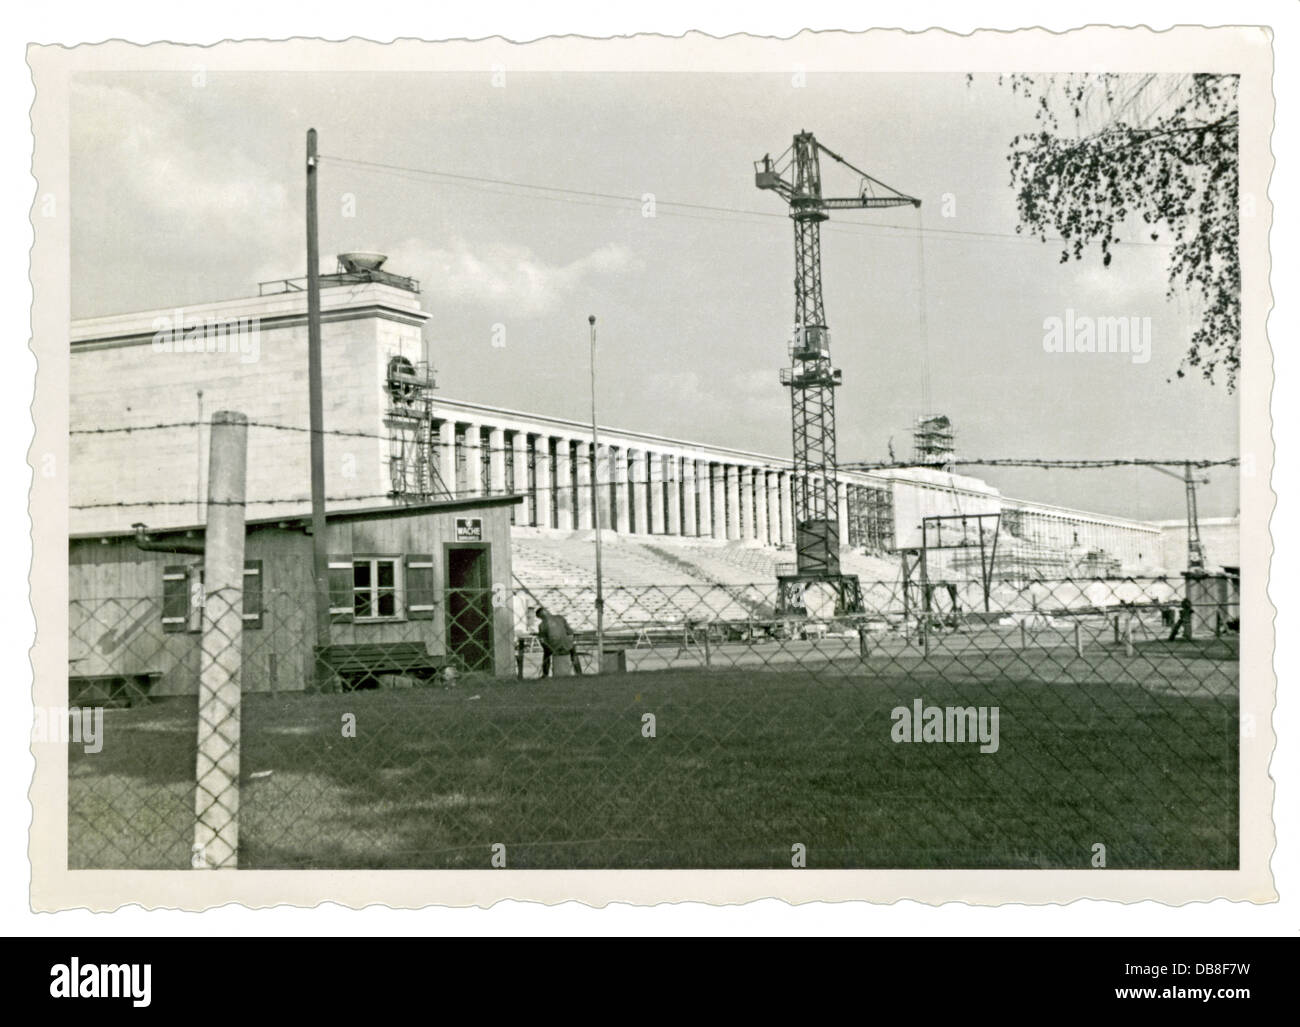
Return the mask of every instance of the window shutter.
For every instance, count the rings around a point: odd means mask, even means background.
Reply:
[[[188,589],[188,631],[196,633],[201,631],[206,608],[205,575],[204,567],[200,564],[190,565],[189,571],[190,575]]]
[[[187,630],[189,617],[189,568],[184,565],[166,565],[163,570],[162,631],[167,632],[181,632]]]
[[[263,564],[262,560],[247,560],[244,565],[243,580],[243,618],[244,628],[259,629],[263,627],[263,577],[262,572]]]
[[[329,556],[328,580],[331,623],[345,623],[352,622],[354,618],[353,579],[353,564],[350,558],[339,556]]]
[[[405,566],[405,606],[407,618],[413,620],[434,620],[435,598],[434,567],[432,554],[413,554],[406,557]]]

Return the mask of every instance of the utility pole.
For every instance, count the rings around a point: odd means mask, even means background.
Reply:
[[[318,222],[317,215],[317,133],[314,127],[307,132],[306,199],[308,366],[310,421],[310,458],[313,547],[313,577],[315,585],[316,647],[324,647],[330,643],[330,611],[327,531],[326,527],[322,382]],[[319,684],[326,671],[318,659],[315,672]]]
[[[599,492],[599,473],[597,469],[599,458],[599,448],[596,406],[596,315],[589,315],[590,338],[591,417],[593,446],[592,455],[593,464],[591,476],[593,519],[595,537],[596,619],[597,674],[603,670],[604,654],[603,638],[604,606],[601,544],[602,539],[601,506]]]
[[[196,523],[201,525],[204,523],[203,510],[203,389],[197,389],[196,447]]]

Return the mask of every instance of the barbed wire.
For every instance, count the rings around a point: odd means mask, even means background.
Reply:
[[[203,427],[210,427],[210,422],[192,420],[131,426],[73,429],[69,431],[69,435],[100,435],[123,434],[158,430]],[[401,436],[349,429],[322,429],[320,434],[330,436],[357,438],[394,443],[404,441]],[[279,424],[273,422],[247,421],[246,426],[250,428],[261,428],[292,433],[311,434],[313,430],[309,427]],[[751,463],[744,465],[759,469],[773,471],[793,471],[793,463]],[[486,454],[516,452],[514,446],[501,446],[481,445],[474,448]],[[649,447],[616,446],[612,447],[605,443],[604,448],[636,449],[644,453]],[[672,447],[662,447],[654,451],[667,457],[675,455],[667,451]],[[553,436],[559,438],[568,438],[580,445],[591,445],[584,440],[574,439],[570,436]],[[438,440],[432,445],[449,445],[448,441]],[[547,437],[545,433],[527,433],[542,437]]]
[[[1039,467],[1049,469],[1100,469],[1130,466],[1189,467],[1196,469],[1240,465],[1240,457],[1231,457],[1214,459],[1177,457],[1171,458],[1048,458],[1026,457],[978,458],[961,457],[933,465],[920,461],[849,461],[838,463],[836,469],[861,471],[928,468],[942,469],[957,466]],[[71,429],[68,435],[107,435],[182,428],[210,427],[210,422],[190,420],[129,426]],[[360,438],[392,442],[402,441],[399,436],[351,429],[321,429],[321,435]],[[247,421],[247,427],[306,434],[312,434],[313,428],[260,421]],[[484,453],[514,453],[514,446],[482,446],[473,447]],[[792,470],[794,464],[765,463],[748,465],[763,470]],[[582,440],[575,440],[581,445],[588,444]]]
[[[494,489],[486,487],[473,491],[460,489],[455,493],[445,491],[421,495],[393,490],[379,492],[324,496],[325,503],[350,503],[362,501],[404,501],[410,505],[501,498],[512,496],[527,498],[533,496],[545,497],[539,501],[547,504],[551,493],[572,495],[574,511],[592,488],[602,491],[627,488],[676,487],[689,496],[694,494],[691,485],[711,481],[711,477],[703,476],[692,479],[672,478],[629,477],[593,482],[581,481],[576,484],[527,484],[518,489]],[[232,506],[275,506],[311,504],[311,495],[251,498],[240,501],[199,499],[195,497],[170,499],[113,500],[69,505],[69,510],[122,509],[155,507]],[[780,494],[778,487],[749,485],[737,480],[735,487],[743,493],[752,491],[756,497],[765,494]],[[1193,467],[1203,468],[1238,461],[1190,461]],[[846,483],[853,488],[884,491],[886,484],[875,486]],[[1121,461],[1103,466],[1145,466],[1141,461]],[[1028,501],[1004,497],[1014,509]],[[1044,463],[1005,464],[1005,466],[1051,466]],[[722,489],[729,490],[733,487],[729,482],[722,485]],[[914,469],[916,465],[896,465]],[[626,501],[628,505],[636,505],[638,501]],[[616,505],[622,510],[624,500]]]
[[[195,420],[162,422],[141,425],[71,429],[68,435],[99,435],[122,434],[160,430],[202,427],[211,428],[211,422]],[[365,438],[392,441],[392,436],[379,433],[348,429],[322,429],[320,433],[324,435]],[[250,428],[262,428],[296,433],[311,434],[313,430],[309,427],[250,420],[244,423]]]
[[[644,477],[633,473],[637,461],[632,461],[627,472],[601,480],[599,465],[591,467],[596,479],[569,483],[525,482],[520,488],[490,488],[433,491],[417,498],[409,492],[393,490],[345,495],[327,495],[324,502],[334,504],[374,501],[432,503],[520,496],[548,505],[554,497],[570,496],[574,513],[589,490],[608,492],[621,489],[676,488],[689,497],[700,482],[721,481],[724,494],[734,488],[754,494],[753,506],[764,506],[783,490],[745,481],[743,475],[728,481],[724,472],[712,471],[691,476],[680,473],[655,475],[650,467]],[[1240,465],[1240,458],[1060,458],[1006,457],[998,458],[959,458],[936,465],[901,461],[855,461],[838,464],[836,470],[863,473],[889,470],[950,469],[961,466],[1010,467],[1074,470],[1145,466],[1159,468],[1194,468],[1198,470]],[[71,504],[69,510],[138,509],[201,506],[302,506],[313,502],[309,494],[228,501],[195,498],[118,500]],[[130,435],[134,433],[210,427],[210,421],[189,420],[133,425],[70,429],[69,435],[86,436]],[[402,441],[390,435],[351,429],[322,429],[322,435],[393,442]],[[763,463],[737,464],[747,472],[800,474],[793,464]],[[249,428],[311,435],[311,427],[249,420]],[[513,445],[499,446],[475,446],[485,458],[497,454],[514,457],[521,454]],[[597,501],[615,508],[642,505],[640,499],[622,500],[600,497]],[[512,459],[510,467],[511,477],[518,480],[520,465]],[[663,453],[681,461],[683,467],[696,461]],[[852,488],[872,488],[850,482]],[[660,504],[646,500],[652,510]],[[439,441],[440,446],[454,445],[449,441]],[[721,465],[723,461],[701,461]],[[543,459],[552,459],[548,451]]]
[[[311,495],[293,497],[235,500],[197,499],[193,497],[183,499],[141,500],[137,501],[123,500],[81,504],[70,504],[69,509],[77,510],[145,508],[144,507],[248,506],[300,504],[311,504]],[[396,498],[392,492],[339,496],[325,496],[326,503],[335,503]],[[427,502],[438,502],[440,497],[431,497]],[[515,493],[495,493],[496,497]]]
[[[1241,462],[1238,457],[1216,459],[1158,458],[1114,458],[1092,459],[1056,458],[963,458],[944,461],[939,469],[957,466],[1030,467],[1049,469],[1099,469],[1132,466],[1177,467],[1191,467],[1195,469],[1205,469],[1221,466],[1237,466]],[[837,464],[838,469],[866,471],[888,469],[913,469],[932,465],[896,461],[888,462],[853,461]]]

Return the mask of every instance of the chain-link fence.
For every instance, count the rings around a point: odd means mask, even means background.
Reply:
[[[70,604],[70,705],[105,707],[102,745],[69,747],[69,867],[124,868],[788,867],[1235,868],[1238,856],[1238,615],[1235,578],[864,582],[861,607],[844,609],[813,585],[794,598],[772,584],[611,588],[604,592],[600,656],[595,589],[566,586],[441,591],[417,616],[376,582],[360,606],[333,610],[329,644],[316,644],[313,595],[245,590],[238,609],[221,596],[73,599]],[[538,637],[538,606],[559,617]],[[500,631],[502,604],[513,612],[514,633]]]

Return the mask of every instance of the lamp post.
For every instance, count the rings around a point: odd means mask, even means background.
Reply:
[[[603,644],[604,612],[603,583],[601,557],[601,539],[602,535],[601,508],[599,492],[599,445],[596,412],[596,315],[589,315],[590,341],[591,420],[593,447],[592,452],[592,472],[591,477],[593,520],[595,541],[596,609],[596,630],[597,674],[603,670],[604,648]]]

